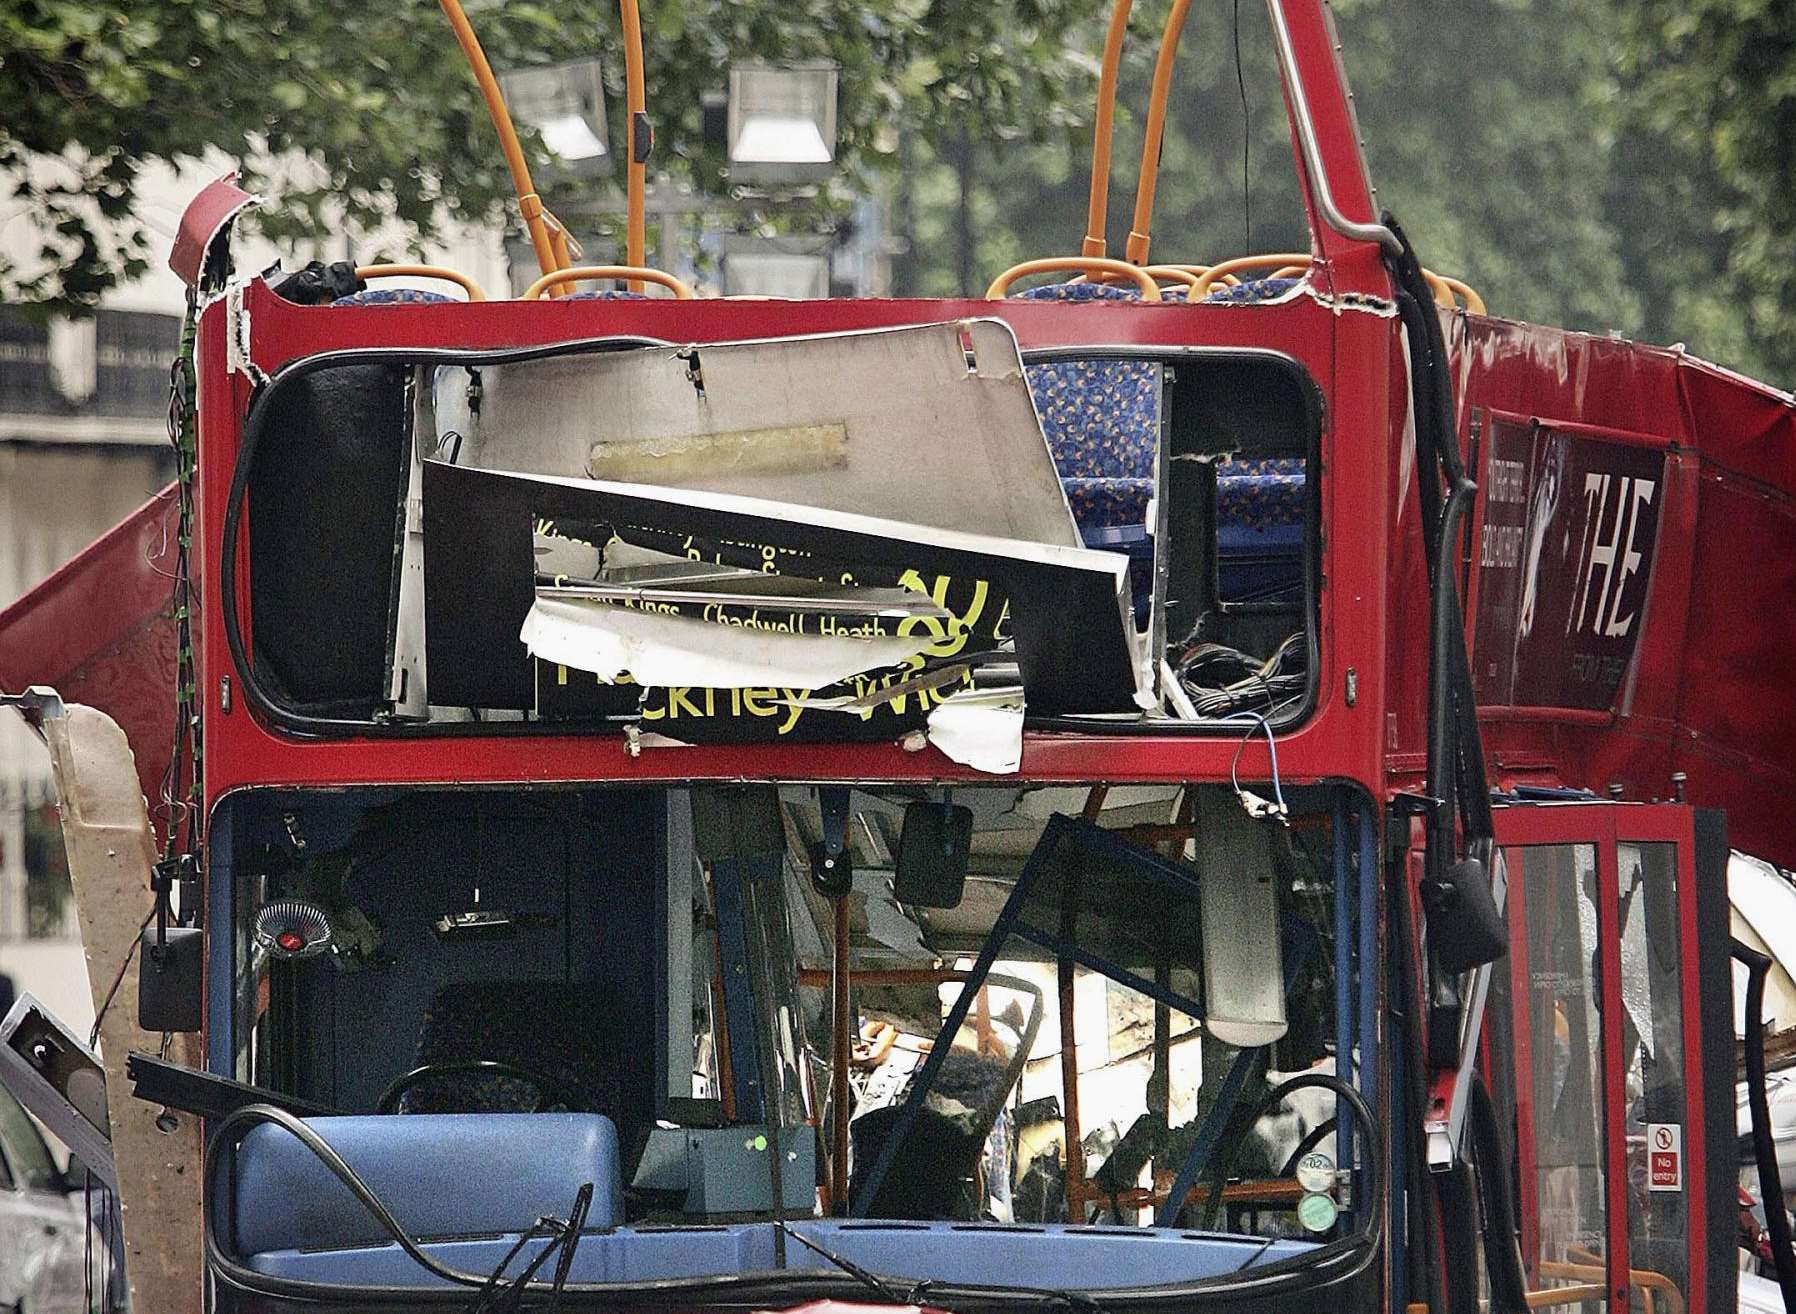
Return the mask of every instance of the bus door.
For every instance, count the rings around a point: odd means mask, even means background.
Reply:
[[[1734,1201],[1733,1052],[1725,875],[1727,852],[1721,815],[1681,805],[1581,801],[1515,804],[1496,809],[1497,860],[1506,875],[1509,953],[1493,974],[1484,1044],[1485,1068],[1499,1116],[1513,1134],[1513,1183],[1530,1305],[1615,1314],[1724,1314],[1734,1308]]]

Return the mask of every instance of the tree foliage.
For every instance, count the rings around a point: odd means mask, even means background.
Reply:
[[[1434,267],[1466,277],[1504,315],[1672,342],[1787,381],[1796,373],[1796,192],[1786,177],[1796,154],[1796,6],[1773,0],[1334,0],[1374,180]],[[299,237],[395,220],[421,241],[450,221],[497,222],[510,191],[490,125],[433,0],[15,0],[0,8],[0,184],[44,219],[43,267],[0,271],[0,297],[87,306],[150,258],[133,187],[143,167],[215,149],[258,169],[277,156],[310,162],[260,221],[277,236]],[[1095,70],[1109,4],[1097,0],[647,0],[643,19],[659,167],[715,186],[720,162],[703,136],[700,103],[734,59],[827,57],[841,65],[842,196],[869,185],[888,193],[908,252],[897,261],[900,288],[928,293],[979,290],[995,272],[1028,256],[1076,252],[1083,229]],[[1180,51],[1154,224],[1156,258],[1196,261],[1306,244],[1264,7],[1258,0],[1204,0],[1192,7]],[[612,89],[612,141],[621,141],[622,56],[613,8],[570,0],[488,1],[474,15],[494,61],[518,63],[598,51]],[[1108,229],[1113,253],[1128,231],[1148,81],[1166,5],[1137,3],[1122,81]]]
[[[1503,0],[1472,6],[1430,0],[1335,0],[1335,10],[1378,199],[1401,217],[1428,264],[1480,288],[1495,314],[1673,343],[1788,384],[1796,368],[1796,195],[1786,180],[1796,153],[1796,6],[1759,0],[1607,0]],[[1170,260],[1215,260],[1248,250],[1306,249],[1291,150],[1261,3],[1193,5],[1179,53],[1156,206],[1154,256]],[[1090,142],[1083,127],[1027,149],[985,151],[972,175],[978,251],[973,263],[985,277],[1026,256],[1075,253],[1082,230]],[[1111,184],[1110,249],[1121,249],[1138,168],[1140,122],[1163,9],[1137,6],[1122,82]],[[926,293],[955,290],[954,173],[941,150],[921,153],[913,176],[919,237],[908,274]],[[1233,55],[1237,12],[1247,103],[1244,116]],[[1244,125],[1252,176],[1241,178]]]
[[[276,236],[314,235],[397,220],[425,240],[451,220],[494,221],[511,189],[494,136],[458,47],[432,0],[17,0],[0,8],[0,182],[47,234],[38,268],[0,269],[0,298],[81,307],[145,268],[152,246],[136,208],[136,183],[144,167],[214,150],[244,162],[251,185],[267,185],[270,160],[282,160],[278,205],[258,220]],[[851,180],[893,156],[899,119],[930,131],[974,120],[995,131],[1023,135],[1051,124],[1086,72],[1066,57],[1063,33],[1090,8],[1088,0],[913,0],[738,2],[731,0],[667,0],[642,6],[658,168],[716,167],[702,138],[700,95],[721,88],[732,59],[823,56],[842,65],[839,118],[844,164]],[[615,8],[573,0],[528,0],[478,8],[474,20],[496,65],[599,53],[614,91],[612,140],[621,141],[622,52]]]

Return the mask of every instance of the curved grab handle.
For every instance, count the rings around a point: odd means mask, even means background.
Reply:
[[[379,264],[357,267],[355,271],[356,277],[363,280],[392,277],[432,278],[453,283],[461,288],[470,302],[477,302],[486,300],[484,293],[472,279],[457,271],[440,266],[416,264]]]
[[[1021,278],[1040,273],[1071,271],[1102,274],[1133,279],[1141,290],[1144,301],[1158,301],[1163,299],[1154,277],[1144,268],[1119,260],[1090,256],[1056,257],[1025,261],[1005,271],[990,284],[986,293],[986,299],[1001,300],[1012,283]]]
[[[592,280],[612,279],[636,282],[652,282],[670,289],[676,299],[686,300],[695,299],[695,293],[688,284],[671,274],[653,268],[623,265],[605,265],[601,266],[580,266],[553,271],[544,275],[529,286],[521,296],[521,300],[536,300],[549,288],[567,283]]]
[[[1143,271],[1159,282],[1180,284],[1187,294],[1199,283],[1201,275],[1191,268],[1177,265],[1143,265]]]
[[[1431,276],[1446,292],[1445,302],[1450,305],[1454,304],[1454,295],[1464,300],[1466,310],[1472,313],[1484,315],[1488,313],[1484,300],[1476,291],[1463,281],[1446,275],[1433,275]],[[1423,272],[1428,277],[1428,271]]]
[[[1244,270],[1270,267],[1276,270],[1295,265],[1306,270],[1311,264],[1311,256],[1306,253],[1274,253],[1263,255],[1249,255],[1226,260],[1210,267],[1200,278],[1189,294],[1189,298],[1194,301],[1202,299],[1223,278]]]

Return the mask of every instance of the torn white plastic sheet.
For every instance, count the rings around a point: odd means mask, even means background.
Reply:
[[[590,672],[609,684],[626,677],[643,686],[686,688],[744,688],[821,689],[868,671],[890,667],[923,652],[934,640],[930,634],[867,637],[800,634],[656,613],[617,605],[538,597],[530,609],[519,637],[532,655],[543,661]]]
[[[1022,688],[967,690],[950,696],[930,712],[925,724],[929,742],[953,761],[992,774],[1013,774],[1020,769],[1023,739],[1024,697]]]

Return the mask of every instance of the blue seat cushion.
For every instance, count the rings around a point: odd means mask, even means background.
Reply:
[[[1015,299],[1035,301],[1086,302],[1101,300],[1142,300],[1141,290],[1133,282],[1126,285],[1085,281],[1047,284],[1028,289],[1016,295]]]
[[[1080,359],[1036,363],[1028,368],[1030,390],[1061,480],[1076,478],[1153,478],[1159,436],[1160,366],[1152,361]]]
[[[1226,460],[1218,465],[1217,486],[1219,532],[1225,543],[1230,529],[1262,533],[1279,528],[1301,527],[1304,520],[1306,482],[1305,463],[1299,459]]]
[[[306,1123],[336,1150],[413,1236],[441,1238],[522,1233],[544,1215],[566,1217],[581,1186],[591,1182],[595,1188],[588,1226],[612,1228],[622,1220],[622,1177],[616,1128],[608,1117],[591,1114],[536,1114],[367,1115],[311,1118]],[[330,1249],[377,1245],[392,1240],[376,1219],[304,1144],[282,1127],[258,1125],[243,1138],[235,1163],[234,1226],[237,1249],[243,1253]]]
[[[1061,481],[1076,521],[1082,527],[1103,528],[1146,527],[1149,502],[1154,494],[1153,478],[1104,478],[1070,477]]]
[[[1204,299],[1211,302],[1250,303],[1274,300],[1284,295],[1297,285],[1300,280],[1295,278],[1263,278],[1243,282],[1233,286],[1216,286],[1209,290]]]
[[[414,288],[385,288],[381,289],[367,289],[335,300],[331,304],[335,306],[356,306],[445,303],[456,299],[447,295]]]

